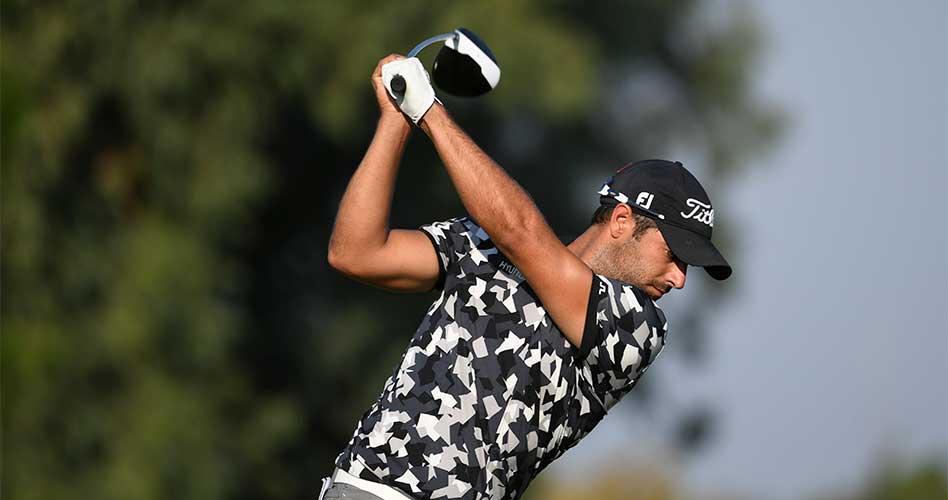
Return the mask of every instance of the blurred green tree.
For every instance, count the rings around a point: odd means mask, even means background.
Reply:
[[[948,498],[948,475],[944,461],[938,460],[905,470],[893,470],[885,472],[868,486],[862,494],[858,496],[856,500],[918,500],[944,498]]]
[[[390,52],[405,52],[422,38],[464,25],[489,40],[505,71],[500,87],[487,98],[470,102],[447,98],[446,103],[474,137],[529,189],[554,227],[568,235],[580,232],[596,203],[594,194],[577,201],[577,186],[587,193],[624,162],[685,146],[707,164],[706,178],[723,178],[776,136],[780,116],[749,92],[749,75],[759,42],[753,19],[742,12],[710,23],[695,2],[484,2],[473,4],[422,2],[136,2],[131,0],[38,2],[3,0],[0,32],[2,124],[2,264],[3,494],[16,499],[288,498],[310,496],[392,367],[430,297],[393,297],[346,281],[330,271],[324,258],[336,204],[371,135],[376,115],[368,78],[377,60]],[[430,146],[417,137],[405,157],[392,224],[407,227],[460,214],[461,207]]]
[[[677,485],[673,478],[679,473],[667,464],[620,459],[607,464],[590,476],[575,480],[544,476],[544,480],[533,486],[524,496],[524,500],[564,500],[592,498],[598,500],[672,500],[692,498],[724,500],[730,498],[750,498],[738,495],[723,495],[719,492],[707,492],[695,493],[690,497],[683,488]],[[948,474],[942,457],[933,460],[916,463],[887,462],[870,476],[865,484],[859,486],[856,492],[842,495],[820,495],[812,498],[824,500],[931,500],[948,498]]]
[[[944,456],[919,462],[907,463],[896,460],[885,460],[869,477],[867,482],[859,488],[857,493],[826,497],[835,500],[927,500],[948,498],[948,471]]]

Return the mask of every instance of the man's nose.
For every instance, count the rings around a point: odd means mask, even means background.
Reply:
[[[677,289],[681,289],[685,286],[687,269],[687,264],[676,260],[673,264],[667,279],[672,286]]]

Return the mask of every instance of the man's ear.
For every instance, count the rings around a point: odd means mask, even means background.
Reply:
[[[631,209],[626,203],[619,203],[613,210],[609,223],[609,228],[610,234],[613,238],[618,239],[622,238],[629,234],[633,234],[636,223]]]

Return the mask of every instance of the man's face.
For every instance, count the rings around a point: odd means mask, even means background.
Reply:
[[[655,228],[649,228],[637,238],[629,235],[625,238],[612,241],[601,249],[596,260],[598,273],[636,285],[648,294],[653,300],[657,300],[673,288],[681,289],[685,285],[687,266],[675,257],[668,247],[660,231]]]

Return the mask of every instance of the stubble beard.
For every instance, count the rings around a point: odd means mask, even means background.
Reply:
[[[595,273],[631,284],[643,289],[652,283],[647,279],[644,267],[639,258],[639,242],[634,237],[625,242],[605,245],[593,256],[591,268]]]

